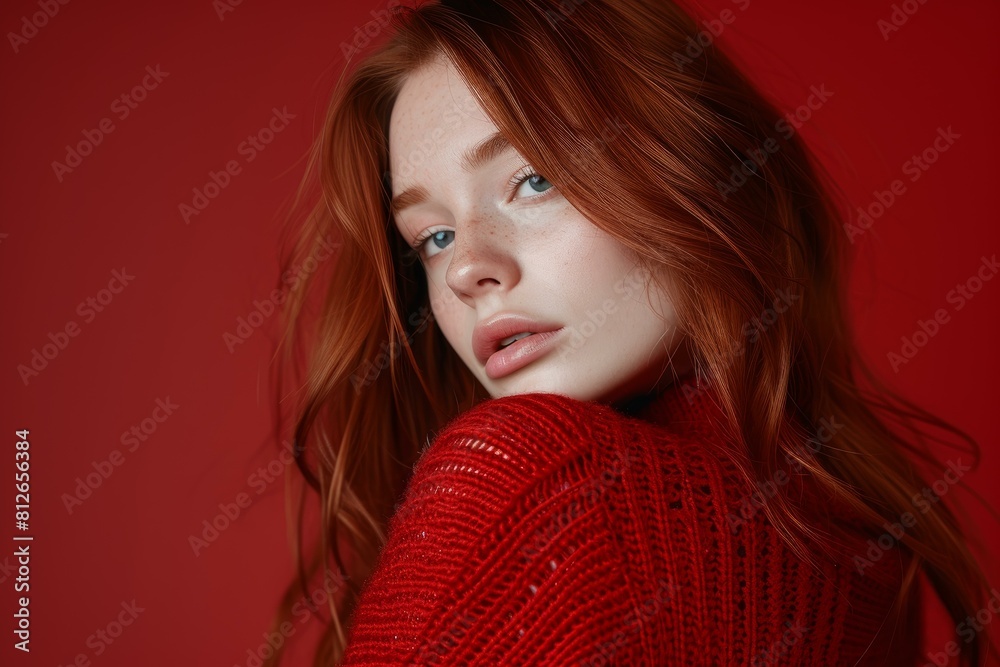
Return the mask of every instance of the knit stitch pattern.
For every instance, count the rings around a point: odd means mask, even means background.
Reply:
[[[755,488],[742,478],[736,464],[744,455],[726,441],[719,427],[723,419],[711,390],[681,381],[632,415],[604,404],[541,392],[486,400],[447,423],[417,461],[400,506],[389,522],[388,541],[352,615],[343,665],[914,665],[915,653],[888,646],[890,608],[901,583],[902,554],[883,558],[860,574],[847,555],[821,554],[818,570],[794,555],[761,510],[733,522]],[[798,479],[781,486],[781,493],[804,494],[805,484]],[[863,555],[867,543],[861,534],[851,548]]]

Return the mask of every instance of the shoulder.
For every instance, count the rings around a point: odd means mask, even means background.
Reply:
[[[398,665],[425,655],[442,635],[450,637],[449,662],[466,665],[473,655],[496,657],[506,657],[513,664],[530,664],[537,660],[541,646],[550,644],[553,624],[562,623],[560,647],[547,649],[560,664],[574,663],[629,618],[635,600],[647,598],[646,585],[631,578],[630,560],[618,536],[623,524],[604,501],[611,486],[621,486],[628,465],[608,463],[605,452],[614,452],[629,441],[627,419],[607,406],[553,394],[532,393],[487,400],[451,420],[441,429],[417,463],[401,504],[390,521],[388,539],[377,566],[362,595],[352,631],[356,664],[389,650],[399,654]],[[464,624],[460,637],[449,632],[458,617]],[[577,619],[570,627],[564,624],[566,613]]]
[[[448,656],[455,665],[487,643],[514,664],[532,664],[542,646],[551,646],[552,626],[562,628],[556,661],[573,665],[609,640],[624,664],[637,664],[664,653],[685,626],[687,612],[705,605],[709,588],[724,585],[712,579],[732,568],[717,559],[736,552],[722,543],[739,539],[726,533],[721,500],[730,484],[703,454],[697,438],[684,436],[669,427],[628,417],[605,405],[554,394],[532,393],[486,400],[445,424],[418,461],[400,507],[391,519],[387,543],[360,603],[353,633],[359,655],[379,655],[390,645],[412,660],[452,626],[457,613],[469,621]]]
[[[656,507],[675,490],[712,487],[713,496],[721,500],[734,492],[736,468],[712,454],[713,447],[696,436],[624,415],[606,404],[549,393],[527,393],[486,400],[452,419],[440,429],[418,460],[394,521],[410,518],[434,504],[436,517],[475,511],[482,518],[504,520],[534,504],[556,501],[557,496],[588,497],[625,489],[638,494],[617,508],[619,515],[627,508]],[[688,501],[712,502],[710,498],[697,494]],[[627,522],[628,517],[617,516],[615,522]],[[669,481],[670,493],[662,490]]]
[[[485,400],[451,420],[440,429],[417,463],[417,470],[442,461],[461,461],[520,472],[530,475],[542,474],[591,449],[598,443],[615,443],[629,430],[626,418],[608,406],[594,401],[585,401],[558,394],[541,392],[520,394]]]
[[[435,505],[439,516],[476,505],[481,516],[502,516],[516,511],[513,505],[529,496],[554,495],[567,486],[575,486],[607,468],[607,458],[623,458],[618,452],[629,439],[629,420],[605,404],[540,391],[485,400],[450,420],[433,437],[418,459],[394,521],[399,523],[405,515],[411,518],[429,503]]]

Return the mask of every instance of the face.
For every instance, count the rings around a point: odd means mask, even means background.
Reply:
[[[462,157],[497,132],[450,61],[442,58],[409,75],[393,108],[389,129],[390,168],[396,229],[410,246],[419,241],[419,257],[426,276],[434,320],[457,354],[493,397],[532,392],[549,392],[584,400],[618,403],[663,387],[674,378],[668,365],[681,359],[682,338],[669,298],[638,265],[633,251],[590,222],[512,148],[501,148],[465,164]],[[492,355],[488,362],[473,336],[492,321],[517,314],[533,323],[517,330],[534,334]]]

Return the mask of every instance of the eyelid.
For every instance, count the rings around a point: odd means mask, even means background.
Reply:
[[[507,202],[509,202],[520,186],[532,176],[536,175],[545,178],[543,174],[540,174],[531,164],[524,164],[512,177],[508,182]],[[524,199],[533,201],[547,196],[552,191],[557,189],[553,183],[551,188],[545,192],[523,198]]]

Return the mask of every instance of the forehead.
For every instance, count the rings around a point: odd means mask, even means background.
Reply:
[[[439,57],[410,74],[401,87],[390,116],[388,141],[390,167],[394,192],[422,183],[417,181],[421,174],[444,165],[455,165],[464,151],[496,132],[497,128],[487,116],[455,67],[445,57]]]
[[[435,120],[450,108],[465,114],[480,111],[472,93],[451,61],[443,57],[438,57],[428,62],[412,72],[405,78],[395,101],[390,122],[390,129],[404,130],[422,122]]]

